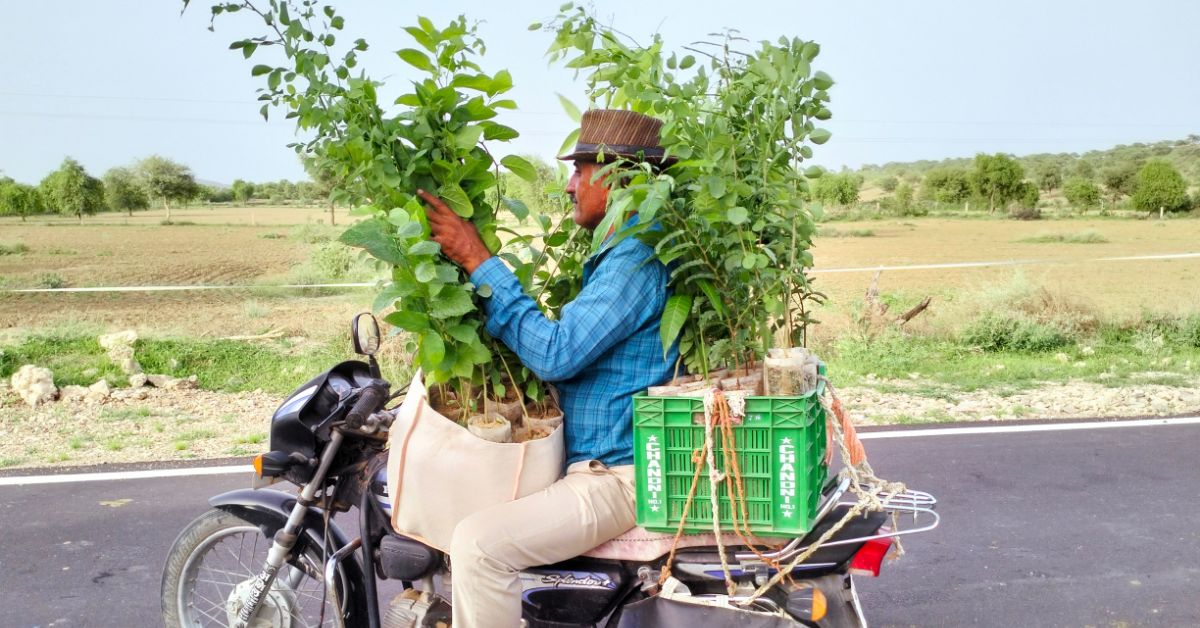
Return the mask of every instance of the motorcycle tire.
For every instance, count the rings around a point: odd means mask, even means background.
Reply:
[[[204,513],[182,531],[169,552],[161,583],[161,601],[164,623],[169,628],[187,626],[229,626],[236,615],[236,594],[249,586],[264,564],[272,542],[257,526],[223,510],[214,509]],[[251,626],[255,628],[302,628],[338,625],[336,616],[339,612],[333,601],[326,599],[321,548],[305,546],[302,552],[289,558],[278,574]],[[343,570],[338,570],[340,598],[346,603],[349,582]]]

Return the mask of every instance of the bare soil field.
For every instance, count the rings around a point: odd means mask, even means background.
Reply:
[[[895,220],[824,224],[820,228],[844,237],[817,237],[813,251],[817,270],[992,261],[1046,261],[1052,263],[994,267],[883,271],[879,283],[880,292],[895,294],[906,307],[927,295],[935,297],[932,312],[977,290],[1009,283],[1019,274],[1054,293],[1088,305],[1100,315],[1115,319],[1133,318],[1145,310],[1172,313],[1200,311],[1200,258],[1169,260],[1107,262],[1085,261],[1100,258],[1179,253],[1200,253],[1200,220],[1092,220],[1020,221],[914,218]],[[863,296],[875,272],[817,274],[816,287],[830,297],[822,319],[832,325],[817,332],[834,332],[846,323],[846,315]],[[1095,234],[1107,242],[1084,243],[1028,241],[1081,234]]]
[[[23,244],[28,250],[22,254],[0,256],[0,277],[4,278],[6,288],[45,287],[44,275],[54,273],[64,282],[63,287],[239,284],[250,282],[260,277],[283,272],[308,256],[307,247],[287,238],[285,229],[224,226],[65,226],[4,225],[0,230],[0,240],[6,244]]]
[[[1001,220],[915,218],[820,225],[828,236],[818,236],[813,252],[818,270],[900,265],[1043,259],[1054,263],[1004,267],[884,271],[878,287],[905,304],[931,294],[935,299],[932,314],[975,290],[1009,282],[1018,274],[1057,293],[1086,303],[1102,316],[1132,319],[1146,309],[1171,313],[1200,310],[1200,259],[1121,262],[1089,262],[1084,260],[1107,257],[1200,252],[1200,220],[1048,220],[1024,222]],[[287,237],[289,227],[117,225],[45,226],[33,221],[23,225],[9,221],[0,225],[0,244],[25,243],[28,252],[0,257],[0,289],[37,285],[47,274],[59,276],[67,286],[110,285],[176,285],[282,283],[287,271],[307,258],[312,247]],[[355,290],[315,299],[301,293],[239,290],[100,294],[0,294],[0,328],[35,328],[73,322],[136,328],[145,334],[233,335],[287,326],[312,331],[323,324],[339,330],[350,313],[370,305],[371,290]],[[848,315],[869,285],[873,272],[818,274],[816,286],[830,297],[818,316],[825,324],[816,330],[817,335],[836,334],[848,324]],[[1031,242],[1040,236],[1075,235],[1083,233],[1099,235],[1097,243]],[[279,219],[300,217],[299,208],[269,208]]]
[[[312,246],[288,237],[290,227],[208,226],[43,225],[33,223],[0,225],[0,245],[24,244],[26,252],[0,256],[0,329],[36,330],[66,326],[136,329],[143,335],[223,336],[256,333],[281,329],[292,335],[324,334],[329,329],[340,329],[350,315],[370,305],[370,290],[350,290],[313,298],[295,290],[233,289],[193,291],[98,293],[13,293],[7,289],[63,286],[248,285],[284,283],[288,271],[308,259]]]

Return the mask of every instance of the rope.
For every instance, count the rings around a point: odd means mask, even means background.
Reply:
[[[671,565],[673,565],[679,542],[683,536],[688,514],[698,489],[700,473],[703,465],[705,443],[702,448],[693,450],[691,458],[694,466],[694,473],[688,495],[685,501],[683,509],[667,560],[660,574],[659,583],[660,588],[671,576]]]
[[[660,575],[659,584],[663,585],[671,576],[670,568],[674,561],[679,542],[684,532],[688,515],[698,489],[701,470],[706,467],[709,473],[710,503],[712,510],[712,526],[728,592],[731,596],[737,591],[729,565],[720,529],[719,493],[720,481],[725,482],[727,496],[731,503],[731,516],[734,532],[746,547],[767,564],[779,569],[779,562],[767,557],[758,548],[759,542],[750,528],[745,487],[738,460],[733,419],[745,417],[745,394],[729,393],[714,388],[706,392],[704,400],[705,416],[705,438],[701,447],[693,450],[691,458],[694,465],[694,474],[667,560]],[[723,469],[718,470],[715,463],[716,443],[715,427],[720,429]]]
[[[683,535],[689,513],[698,490],[702,468],[707,467],[712,513],[712,527],[728,592],[732,596],[736,590],[721,535],[718,491],[723,480],[731,506],[731,520],[737,537],[766,564],[775,569],[776,573],[741,604],[748,606],[785,578],[790,580],[795,568],[809,558],[854,518],[868,512],[882,511],[886,502],[906,489],[905,484],[883,480],[877,476],[867,460],[865,449],[831,382],[823,376],[817,376],[824,383],[826,394],[818,398],[827,415],[827,443],[836,442],[847,473],[851,480],[850,491],[857,496],[857,501],[843,516],[802,552],[786,565],[765,556],[757,549],[757,541],[750,527],[744,486],[737,455],[733,417],[745,417],[745,395],[725,393],[715,388],[707,391],[704,398],[704,441],[692,454],[694,474],[667,560],[660,575],[659,584],[664,585],[670,577],[679,542]],[[724,469],[718,470],[715,463],[716,446],[714,430],[719,430]],[[894,542],[891,559],[899,558],[904,552],[898,538]],[[897,528],[897,514],[892,512],[893,528]],[[831,447],[827,445],[827,464],[831,457]]]
[[[721,542],[721,526],[720,493],[721,481],[729,476],[717,470],[716,455],[713,438],[713,425],[718,418],[713,416],[719,414],[728,417],[729,404],[725,403],[725,395],[719,389],[713,388],[704,394],[704,442],[705,462],[708,466],[708,500],[712,507],[712,530],[717,542],[717,555],[721,557],[721,571],[725,576],[725,586],[731,596],[738,588],[729,569],[729,559],[725,555],[725,544]],[[716,412],[712,410],[719,405],[723,409]],[[730,460],[726,458],[723,462],[728,465]]]
[[[827,395],[820,398],[820,402],[827,412],[828,425],[833,432],[847,473],[851,479],[850,490],[857,495],[858,501],[844,516],[805,550],[754,592],[743,604],[751,604],[786,577],[799,565],[810,557],[851,520],[864,512],[881,511],[885,502],[906,489],[905,484],[883,480],[876,475],[866,458],[865,451],[848,416],[845,412],[831,382],[823,376],[819,376],[819,380],[825,383]],[[904,554],[897,537],[894,559]],[[881,501],[879,494],[884,492],[885,496]]]

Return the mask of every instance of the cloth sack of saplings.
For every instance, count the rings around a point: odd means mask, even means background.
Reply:
[[[478,511],[535,493],[558,480],[563,470],[565,451],[561,424],[546,437],[519,443],[486,441],[433,409],[422,374],[418,370],[401,406],[395,411],[395,419],[390,429],[387,474],[389,498],[392,506],[392,523],[395,531],[444,551],[448,551],[454,529],[461,520]]]

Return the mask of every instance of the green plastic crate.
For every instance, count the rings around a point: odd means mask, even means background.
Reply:
[[[733,428],[735,445],[744,486],[747,515],[751,531],[764,536],[804,535],[812,528],[822,489],[827,476],[825,413],[817,398],[824,386],[817,391],[800,397],[747,397],[744,423]],[[675,532],[683,512],[695,470],[691,452],[702,447],[704,439],[704,399],[687,397],[654,397],[639,395],[634,397],[634,431],[637,507],[637,524],[649,530]],[[687,532],[712,532],[712,511],[707,466],[703,468],[684,528]],[[719,514],[722,530],[732,531],[732,506],[723,481],[718,490]],[[714,430],[716,468],[724,468],[719,430]]]

